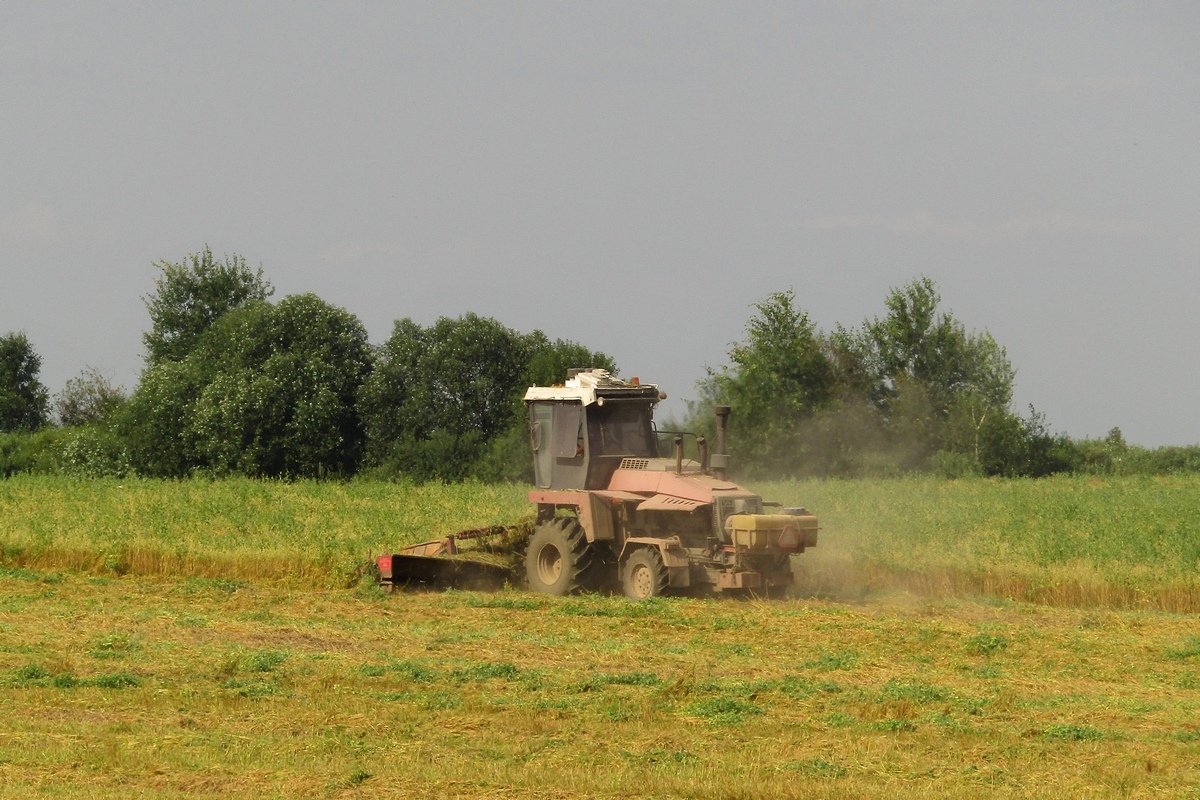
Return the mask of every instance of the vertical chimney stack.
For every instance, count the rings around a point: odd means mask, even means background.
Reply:
[[[720,479],[726,479],[730,461],[726,450],[727,440],[727,421],[731,410],[729,406],[716,406],[714,409],[717,425],[715,450],[711,457],[713,474]]]

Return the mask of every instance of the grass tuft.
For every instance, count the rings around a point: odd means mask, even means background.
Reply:
[[[1188,659],[1200,656],[1200,637],[1193,636],[1186,640],[1180,647],[1167,650],[1167,656],[1173,659]]]
[[[18,685],[34,684],[43,680],[49,677],[50,673],[45,669],[38,665],[30,664],[16,670],[12,682]]]
[[[262,679],[242,680],[232,679],[221,684],[222,688],[230,691],[238,696],[253,699],[257,699],[284,694],[282,687],[276,682]]]
[[[288,657],[287,653],[274,650],[263,650],[248,654],[241,659],[240,666],[245,670],[250,672],[263,673],[273,672],[279,668]]]
[[[1099,741],[1108,737],[1103,731],[1092,727],[1072,724],[1064,724],[1062,725],[1051,725],[1044,729],[1042,733],[1043,738],[1053,741]]]
[[[510,662],[501,662],[497,663],[485,662],[464,668],[452,670],[450,674],[451,678],[460,682],[475,682],[493,679],[512,680],[518,680],[524,676],[521,670]]]
[[[389,669],[394,672],[412,682],[417,683],[431,682],[437,677],[437,673],[425,665],[411,661],[402,661],[389,664]]]
[[[1005,636],[981,631],[965,641],[963,647],[969,653],[974,655],[989,656],[1007,649],[1009,645],[1009,641]]]
[[[880,690],[879,697],[881,701],[904,701],[918,705],[943,702],[952,698],[951,692],[941,688],[918,682],[904,682],[893,679]]]
[[[846,769],[839,765],[819,758],[785,762],[780,765],[779,769],[798,773],[810,777],[829,779],[840,778],[846,776]]]
[[[115,632],[102,637],[95,641],[89,654],[92,658],[101,659],[111,659],[123,657],[137,649],[137,645],[127,633]]]
[[[852,670],[858,665],[859,658],[857,653],[853,651],[841,651],[839,652],[823,652],[818,658],[801,663],[801,668],[819,671]]]
[[[743,723],[747,716],[763,714],[763,709],[755,704],[733,697],[723,696],[716,696],[689,705],[685,710],[689,715],[700,717],[714,725],[731,725]]]
[[[140,686],[142,681],[139,677],[126,672],[118,672],[94,677],[83,682],[87,685],[108,689],[117,689],[132,688]]]
[[[485,608],[527,611],[540,610],[546,605],[541,599],[524,595],[502,593],[493,596],[483,595],[473,595],[466,598],[466,606],[473,608]]]
[[[893,733],[904,732],[910,732],[916,730],[916,725],[911,720],[903,718],[888,718],[871,723],[870,727],[875,730]]]
[[[665,617],[674,614],[673,602],[667,598],[655,597],[640,601],[634,601],[621,597],[588,596],[580,598],[570,598],[553,606],[556,613],[572,616],[591,617],[632,618]]]
[[[698,756],[684,749],[651,748],[641,752],[622,751],[621,756],[626,760],[637,764],[654,765],[696,765],[700,760]]]

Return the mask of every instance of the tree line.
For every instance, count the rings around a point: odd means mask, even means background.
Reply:
[[[610,356],[575,342],[512,330],[495,319],[469,314],[424,325],[401,318],[384,344],[372,347],[358,317],[309,293],[272,300],[274,287],[239,255],[217,259],[208,247],[177,262],[160,261],[154,289],[146,298],[145,367],[133,392],[127,392],[90,367],[52,398],[39,379],[40,359],[24,333],[0,336],[0,475],[28,472],[168,477],[242,475],[277,478],[373,476],[429,480],[531,480],[531,464],[523,395],[526,386],[561,383],[570,367],[618,368]],[[1062,471],[1165,472],[1200,469],[1200,448],[1130,448],[1116,428],[1104,440],[1076,440],[1051,432],[1042,414],[1012,410],[1014,370],[1004,349],[989,334],[970,331],[941,305],[937,287],[920,277],[886,296],[883,314],[852,328],[818,331],[791,291],[773,293],[755,305],[743,340],[731,346],[727,365],[708,369],[684,425],[712,434],[714,404],[732,405],[730,446],[738,473],[748,477],[889,475],[916,472],[961,475],[1038,476]]]
[[[698,387],[699,400],[690,404],[688,427],[711,434],[715,426],[712,407],[730,404],[730,450],[743,475],[754,477],[847,477],[886,476],[918,472],[954,477],[973,475],[1038,477],[1060,472],[1157,474],[1200,470],[1200,446],[1148,448],[1127,445],[1118,427],[1100,440],[1076,439],[1052,431],[1044,415],[1031,406],[1025,415],[1014,411],[1012,402],[1015,371],[1004,348],[987,332],[970,331],[951,312],[943,310],[935,282],[925,276],[891,290],[884,301],[884,313],[850,329],[838,324],[832,332],[818,331],[791,291],[773,293],[755,305],[743,340],[730,347],[728,365],[710,370]]]
[[[358,317],[309,293],[271,300],[275,288],[239,255],[216,259],[208,247],[176,263],[160,262],[154,291],[144,298],[151,324],[144,336],[145,365],[136,388],[128,394],[89,369],[52,400],[38,379],[40,359],[23,333],[0,338],[0,433],[0,475],[23,471],[164,477],[243,475],[274,478],[347,477],[358,474],[426,480],[523,480],[532,473],[522,398],[526,386],[561,382],[569,366],[617,368],[610,356],[563,339],[552,340],[541,331],[522,333],[474,313],[424,326],[409,319],[397,320],[388,341],[373,348]]]

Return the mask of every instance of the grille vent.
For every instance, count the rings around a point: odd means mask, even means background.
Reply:
[[[621,469],[646,470],[649,466],[649,459],[629,458],[623,458],[619,467]]]

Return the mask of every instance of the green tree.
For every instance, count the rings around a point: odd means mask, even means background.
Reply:
[[[752,474],[786,475],[803,471],[806,455],[804,423],[832,399],[837,375],[822,339],[807,314],[796,306],[793,290],[774,293],[754,305],[756,312],[747,323],[745,340],[732,346],[728,354],[731,364],[718,371],[712,370],[699,387],[703,405],[692,410],[708,415],[712,404],[728,404],[735,410],[730,420],[731,441],[730,449],[740,467]],[[700,427],[711,431],[711,423],[700,418]]]
[[[918,389],[925,394],[934,414],[943,419],[958,395],[971,392],[992,407],[1005,408],[1010,404],[1015,373],[1004,349],[987,333],[969,332],[951,313],[937,311],[941,298],[933,281],[925,276],[890,291],[885,303],[888,312],[883,319],[876,318],[864,324],[863,330],[851,347],[864,359],[867,371],[875,379],[874,396],[886,411],[904,389]]]
[[[203,465],[195,445],[195,431],[192,425],[195,401],[209,378],[194,359],[185,359],[179,362],[166,360],[145,370],[138,386],[127,403],[117,409],[115,420],[121,439],[128,444],[135,471],[149,476],[168,477],[184,477]]]
[[[0,338],[0,432],[29,431],[37,429],[46,422],[48,406],[48,392],[39,379],[41,360],[24,333],[10,333]]]
[[[201,335],[225,313],[271,296],[274,290],[264,278],[261,267],[254,272],[247,266],[244,258],[235,254],[217,262],[207,244],[201,252],[190,254],[178,263],[160,261],[155,264],[162,274],[156,279],[156,291],[144,299],[152,321],[152,329],[143,335],[147,365],[152,366],[166,360],[179,361],[186,357]]]
[[[361,454],[363,434],[355,406],[358,393],[371,368],[372,356],[362,324],[353,315],[310,294],[285,297],[277,306],[261,300],[227,313],[200,335],[191,351],[179,362],[169,360],[149,368],[123,414],[137,469],[155,475],[184,475],[196,469],[270,477],[318,477],[353,473]]]
[[[89,366],[78,376],[68,380],[63,390],[54,397],[53,408],[59,423],[65,427],[76,427],[96,422],[104,418],[128,398],[122,387],[114,387],[98,369]]]
[[[959,397],[952,407],[943,430],[943,449],[935,459],[936,464],[954,477],[957,473],[1017,477],[1040,477],[1058,472],[1072,471],[1081,464],[1075,445],[1068,437],[1051,433],[1044,415],[1030,406],[1028,416],[1023,418],[1006,408],[998,408],[985,398],[967,394]],[[954,467],[949,470],[944,469],[948,464]]]
[[[396,322],[391,336],[378,352],[376,367],[360,394],[359,411],[366,427],[368,463],[386,471],[403,473],[415,479],[459,479],[472,475],[507,478],[523,477],[530,459],[521,398],[527,385],[563,382],[568,366],[613,367],[611,359],[570,342],[551,341],[539,330],[525,336],[493,319],[468,314],[456,319],[442,317],[427,328],[407,318]]]
[[[938,450],[948,449],[968,457],[961,469],[978,469],[980,450],[973,444],[982,436],[983,427],[968,435],[971,417],[985,421],[994,450],[1014,431],[1022,430],[1020,420],[1009,411],[1015,373],[1004,349],[987,333],[969,332],[951,313],[938,310],[941,299],[933,280],[923,276],[891,291],[885,300],[886,316],[866,321],[860,329],[849,330],[839,327],[830,338],[841,390],[867,397],[880,413],[891,458],[899,471],[925,470]],[[1011,462],[1009,456],[996,456],[1000,461]],[[1002,419],[1007,433],[1000,433]]]
[[[951,451],[941,461],[962,470],[1033,473],[1055,460],[1049,455],[1057,446],[1044,429],[1009,412],[1014,374],[1005,352],[989,334],[969,332],[951,313],[939,311],[940,297],[932,280],[922,277],[890,292],[885,302],[886,316],[869,320],[856,330],[838,326],[827,336],[816,330],[790,292],[774,293],[756,305],[744,341],[730,349],[730,366],[711,373],[699,386],[701,401],[691,406],[691,426],[709,435],[712,431],[711,404],[732,405],[730,449],[739,468],[747,474],[792,475],[894,474],[929,468],[933,455],[946,447]],[[1011,447],[1013,435],[1023,438],[1019,457]]]
[[[527,354],[527,361],[523,377],[523,387],[562,384],[566,378],[568,370],[574,368],[590,368],[607,370],[614,375],[618,374],[617,365],[611,357],[599,351],[592,351],[582,344],[562,339],[550,340],[541,330],[535,330],[524,337]],[[520,409],[524,409],[522,391],[518,401]]]

